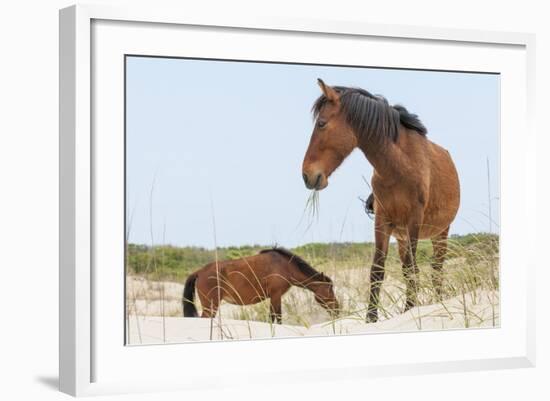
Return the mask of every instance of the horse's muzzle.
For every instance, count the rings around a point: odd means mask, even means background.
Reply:
[[[327,185],[328,184],[326,179],[322,173],[318,172],[310,174],[303,172],[302,176],[306,187],[309,189],[314,190],[319,190],[324,189]]]

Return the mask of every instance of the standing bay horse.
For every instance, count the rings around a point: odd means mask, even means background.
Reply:
[[[270,299],[270,316],[272,322],[282,323],[281,297],[294,285],[312,291],[315,296],[315,300],[334,317],[338,314],[339,304],[334,293],[332,280],[312,267],[303,259],[283,248],[275,248],[263,250],[258,254],[240,259],[214,262],[208,264],[190,275],[186,280],[183,295],[183,307],[184,317],[197,317],[198,313],[194,303],[195,287],[202,306],[202,317],[214,317],[222,300],[239,305],[249,305],[258,303],[268,298]]]
[[[418,239],[432,239],[434,253],[432,279],[437,295],[441,298],[442,278],[441,272],[447,248],[447,238],[450,224],[454,220],[459,206],[460,194],[458,175],[450,154],[444,149],[426,138],[427,130],[415,114],[410,113],[401,105],[390,106],[384,97],[374,95],[363,89],[327,85],[319,79],[322,94],[313,105],[315,125],[303,163],[303,178],[307,189],[321,190],[328,186],[328,178],[333,172],[355,148],[359,148],[373,167],[372,187],[374,198],[375,224],[375,253],[370,275],[370,294],[366,322],[377,322],[380,287],[384,278],[384,267],[391,234],[397,239],[399,252],[407,287],[405,311],[417,304],[417,274],[416,251]]]

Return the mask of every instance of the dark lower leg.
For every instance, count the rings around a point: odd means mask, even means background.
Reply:
[[[417,279],[418,269],[415,264],[406,264],[408,265],[403,265],[403,269],[406,281],[406,300],[404,312],[410,309],[418,304],[418,294]]]
[[[404,312],[417,305],[418,304],[418,292],[417,281],[418,269],[415,258],[417,243],[416,239],[413,241],[403,241],[399,242],[399,249],[403,272],[406,283],[406,299]]]
[[[378,309],[380,302],[380,290],[382,283],[384,279],[385,271],[383,266],[384,262],[383,258],[378,258],[378,260],[372,265],[370,275],[370,295],[367,314],[367,322],[376,322],[378,319]]]
[[[378,214],[375,219],[375,253],[373,263],[370,274],[370,294],[366,320],[368,322],[376,322],[378,319],[378,309],[380,305],[380,290],[384,277],[384,266],[389,244],[389,240],[392,230],[391,222],[387,221],[382,215]]]
[[[282,324],[282,313],[281,298],[282,297],[278,296],[273,297],[272,295],[270,302],[270,312],[271,322],[279,324]]]
[[[435,290],[438,301],[442,300],[442,288],[443,274],[442,269],[447,250],[447,239],[448,229],[436,238],[432,240],[434,253],[432,267],[432,283]]]

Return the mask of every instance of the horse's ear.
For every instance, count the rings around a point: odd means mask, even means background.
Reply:
[[[338,93],[335,89],[328,85],[326,85],[322,79],[318,78],[318,84],[326,98],[330,101],[337,103],[339,102],[339,97]]]

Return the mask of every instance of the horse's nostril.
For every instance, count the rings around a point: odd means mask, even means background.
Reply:
[[[308,183],[308,177],[306,173],[303,173],[302,175],[304,182],[306,185],[307,187]]]
[[[313,186],[314,188],[318,189],[321,178],[321,174],[318,174],[316,177],[315,182]]]

